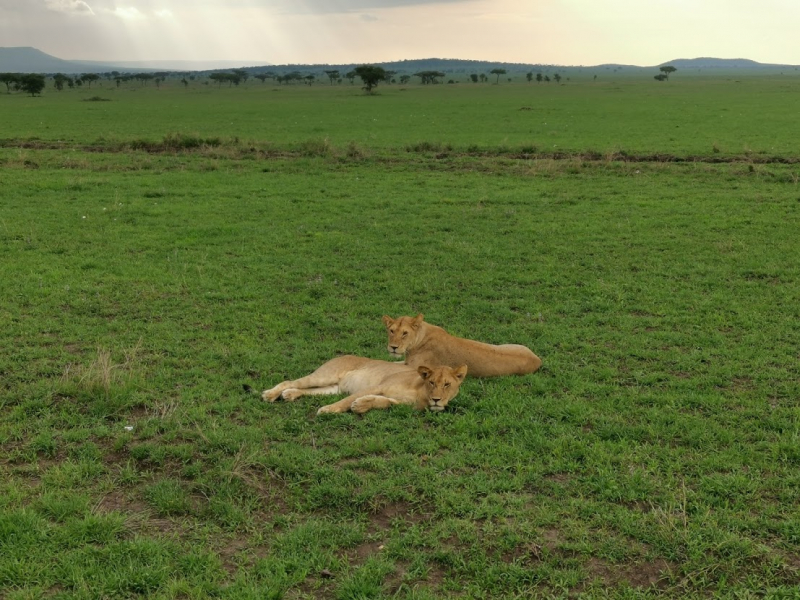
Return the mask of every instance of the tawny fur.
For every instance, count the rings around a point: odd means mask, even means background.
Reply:
[[[413,367],[421,365],[438,365],[455,366],[465,364],[471,377],[489,377],[509,375],[521,375],[536,372],[543,362],[528,347],[516,344],[493,345],[449,335],[443,328],[424,322],[422,313],[415,317],[405,316],[394,319],[388,316],[382,316],[388,335],[388,352],[395,357],[404,356],[404,364]]]
[[[291,402],[304,395],[323,395],[345,393],[349,394],[345,399],[319,408],[318,413],[340,413],[350,410],[357,413],[363,413],[373,409],[384,409],[396,404],[411,405],[420,410],[442,411],[456,395],[467,372],[467,366],[461,365],[456,368],[441,366],[431,369],[423,365],[411,367],[401,363],[382,361],[349,355],[336,358],[325,363],[308,376],[295,380],[285,381],[262,393],[262,398],[272,403],[279,397]]]

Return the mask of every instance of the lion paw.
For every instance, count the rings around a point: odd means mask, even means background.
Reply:
[[[267,390],[263,391],[262,396],[262,400],[273,403],[280,395],[280,391],[276,392],[274,388]]]
[[[282,392],[281,395],[282,398],[287,401],[293,401],[301,397],[303,394],[302,390],[291,388],[293,389],[287,389]]]
[[[359,398],[354,401],[351,405],[350,410],[357,414],[363,414],[369,411],[372,407],[372,401],[368,398]]]

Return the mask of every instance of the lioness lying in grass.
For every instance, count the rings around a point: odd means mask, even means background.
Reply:
[[[388,351],[393,356],[405,356],[404,363],[412,367],[423,365],[447,365],[453,367],[466,364],[471,377],[486,377],[529,374],[537,371],[542,363],[541,359],[525,346],[515,344],[493,345],[453,336],[440,327],[424,322],[422,313],[414,317],[404,316],[394,319],[388,316],[382,316],[388,335]]]
[[[323,364],[311,374],[296,380],[285,381],[262,393],[262,399],[273,403],[279,396],[290,402],[304,395],[323,395],[345,393],[351,394],[340,401],[321,407],[317,414],[348,412],[364,413],[372,409],[385,409],[396,404],[411,405],[420,410],[442,411],[457,394],[468,369],[463,365],[456,368],[442,366],[431,368],[421,365],[415,368],[403,364],[377,360],[348,355],[336,358]]]

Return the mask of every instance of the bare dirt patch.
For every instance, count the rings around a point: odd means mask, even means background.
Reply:
[[[217,550],[217,552],[222,562],[223,568],[230,574],[237,572],[238,566],[235,560],[237,554],[249,546],[249,545],[246,539],[238,537],[230,538],[227,543]]]
[[[114,490],[105,495],[99,500],[95,506],[95,511],[106,512],[117,512],[134,515],[140,515],[148,511],[147,505],[140,499],[134,497],[120,490]]]
[[[387,504],[381,507],[375,512],[369,515],[369,523],[368,532],[375,533],[385,531],[391,529],[393,522],[399,519],[412,524],[418,523],[426,520],[427,516],[422,513],[415,510],[414,506],[407,502],[402,501]]]
[[[675,567],[665,560],[660,558],[653,561],[629,565],[612,565],[598,558],[591,558],[586,565],[590,580],[598,580],[607,586],[615,586],[626,583],[635,588],[648,588],[653,586],[661,588],[666,587],[670,573],[674,571]]]

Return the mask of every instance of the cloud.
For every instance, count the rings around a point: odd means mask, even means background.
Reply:
[[[424,6],[425,5],[468,4],[476,0],[275,0],[259,4],[263,7],[274,8],[286,13],[305,14],[320,14],[353,13],[363,11]]]
[[[45,5],[49,10],[62,13],[73,14],[94,15],[94,12],[90,6],[85,2],[81,0],[45,0]]]
[[[144,14],[135,7],[129,6],[124,7],[116,7],[111,13],[125,20],[142,20],[146,18]]]

